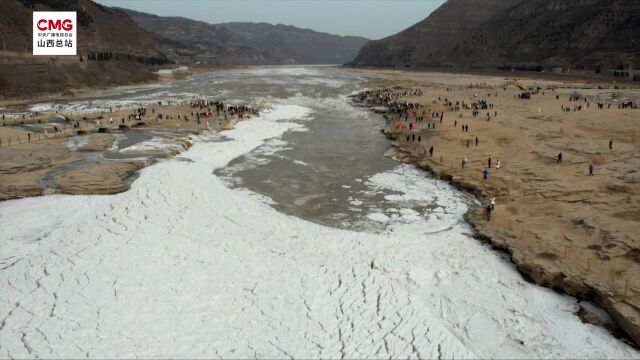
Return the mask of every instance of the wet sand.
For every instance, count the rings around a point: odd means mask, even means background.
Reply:
[[[4,147],[0,148],[0,200],[42,195],[44,189],[39,180],[54,168],[81,159],[66,147],[66,138],[59,138],[52,138],[45,141],[37,141]],[[0,134],[5,134],[12,130],[0,127]]]
[[[425,118],[415,130],[397,129],[396,115],[388,115],[384,134],[393,141],[388,155],[428,170],[479,197],[483,205],[469,212],[466,217],[477,230],[477,236],[510,253],[519,270],[536,282],[580,298],[593,300],[604,307],[634,341],[640,344],[640,245],[640,156],[637,129],[638,109],[621,110],[615,105],[600,110],[593,98],[586,110],[573,112],[574,106],[586,106],[586,102],[569,102],[570,95],[578,92],[582,98],[602,94],[616,94],[621,98],[640,98],[639,89],[614,89],[614,85],[590,84],[484,76],[423,73],[387,72],[395,78],[370,85],[375,86],[409,86],[423,90],[422,96],[406,97],[406,101],[424,104]],[[481,110],[478,117],[472,117],[472,110],[453,111],[443,104],[445,99],[469,103],[484,99],[495,105],[493,109]],[[513,98],[524,90],[540,86],[542,91],[528,100]],[[491,197],[496,197],[496,207],[489,222],[486,218],[485,209]],[[492,162],[487,181],[482,178],[490,157]],[[428,113],[444,111],[444,119],[432,118]],[[595,176],[588,176],[590,163],[595,165]],[[563,153],[563,163],[556,162],[557,153]],[[466,156],[469,161],[463,170],[462,161]],[[502,162],[499,170],[494,167],[497,159]],[[469,125],[469,132],[463,132],[462,125]],[[570,107],[570,113],[561,109],[562,105]],[[428,129],[428,122],[435,123],[435,128]],[[491,120],[486,120],[486,112],[490,112]],[[433,145],[433,157],[427,153]],[[613,150],[608,148],[612,138]]]
[[[238,120],[238,116],[223,115],[204,118],[198,123],[192,114],[198,110],[188,105],[164,104],[148,107],[146,115],[137,120],[128,116],[134,113],[134,109],[126,108],[116,110],[112,112],[86,112],[73,114],[61,112],[57,114],[49,112],[30,115],[14,119],[7,116],[0,127],[0,201],[4,200],[42,195],[47,192],[47,182],[55,184],[59,192],[70,194],[112,194],[124,191],[128,188],[128,179],[140,169],[156,161],[128,161],[124,159],[105,159],[91,162],[83,161],[83,153],[91,153],[101,156],[113,146],[115,138],[112,132],[125,131],[134,128],[138,131],[165,130],[198,132],[207,130],[216,131],[231,129]],[[190,146],[190,141],[176,139],[180,146],[170,148],[165,151],[164,157],[173,156]],[[69,146],[69,141],[84,135],[82,142],[76,146]],[[68,121],[64,118],[52,119],[52,116],[65,116]],[[162,119],[157,119],[158,112],[163,115]],[[79,127],[73,127],[75,122],[79,122]],[[55,132],[53,126],[58,127],[59,131]]]
[[[143,161],[127,162],[105,162],[86,166],[66,172],[56,178],[57,183],[63,193],[76,195],[83,194],[113,194],[126,191],[128,187],[125,180],[146,165]]]
[[[114,136],[109,133],[95,133],[88,135],[88,142],[78,147],[78,151],[88,152],[97,151],[104,151],[110,149],[114,141]]]

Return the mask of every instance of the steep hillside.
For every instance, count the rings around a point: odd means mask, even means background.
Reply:
[[[616,67],[622,64],[640,66],[640,1],[628,0],[449,0],[423,21],[400,33],[382,40],[369,42],[360,52],[352,64],[363,66],[398,66],[405,67],[428,66],[478,68],[516,68],[567,67],[594,68],[600,65],[604,67]]]
[[[117,9],[125,12],[141,27],[162,39],[162,51],[178,62],[199,62],[226,65],[270,64],[283,62],[281,55],[274,51],[268,51],[261,49],[247,39],[224,27],[181,17],[163,17],[127,9]]]
[[[0,33],[2,37],[2,45],[9,51],[19,51],[24,52],[32,47],[32,10],[17,0],[0,0],[0,7],[3,11],[0,11]]]
[[[232,22],[221,25],[251,40],[254,44],[258,44],[265,49],[277,49],[285,56],[300,64],[342,64],[352,61],[360,49],[368,40],[362,37],[334,35],[280,24],[276,25],[265,23]]]
[[[159,50],[161,43],[154,35],[143,30],[122,11],[105,7],[88,0],[0,0],[0,37],[7,49],[0,54],[0,96],[8,97],[23,96],[54,92],[67,92],[72,88],[87,86],[101,86],[125,84],[151,80],[157,78],[145,64],[167,62],[164,56]],[[77,11],[78,29],[78,56],[52,57],[32,56],[32,11]],[[101,52],[100,62],[92,55]]]
[[[507,10],[478,28],[472,36],[447,54],[446,63],[453,65],[490,67],[495,65],[512,66],[528,66],[593,67],[600,65],[611,67],[620,64],[633,64],[640,67],[640,0],[529,0]]]
[[[322,33],[311,30],[282,25],[273,25],[265,23],[228,23],[216,25],[180,17],[163,17],[121,8],[143,28],[163,38],[173,41],[165,52],[176,51],[175,58],[181,61],[197,61],[216,64],[341,64],[352,60],[367,39],[356,37],[346,37]]]
[[[371,41],[364,46],[353,62],[354,65],[365,66],[398,66],[407,67],[429,65],[439,60],[439,55],[449,50],[472,33],[478,26],[487,21],[500,12],[517,4],[523,0],[449,0],[424,20],[397,34],[378,41]]]
[[[7,50],[24,50],[25,42],[31,45],[32,31],[32,11],[77,11],[79,50],[80,54],[93,50],[107,49],[114,52],[137,53],[151,56],[160,55],[157,49],[159,42],[153,35],[143,30],[122,11],[106,7],[89,0],[0,0],[0,5],[3,9],[0,15],[0,33],[7,34]]]

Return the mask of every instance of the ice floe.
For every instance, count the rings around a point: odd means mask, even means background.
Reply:
[[[128,192],[109,196],[71,196],[57,195],[0,202],[0,357],[82,357],[367,358],[398,357],[427,358],[637,358],[639,353],[601,328],[583,324],[566,306],[576,300],[525,282],[507,259],[466,235],[471,229],[459,219],[467,206],[451,188],[428,194],[405,178],[423,175],[403,166],[366,180],[374,191],[387,192],[407,203],[436,200],[447,208],[443,222],[449,229],[428,234],[411,206],[402,207],[394,214],[415,220],[420,226],[398,223],[390,231],[378,234],[331,229],[277,212],[265,199],[242,189],[230,189],[212,171],[301,125],[296,122],[300,108],[275,105],[271,112],[242,123],[226,134],[231,141],[219,142],[198,141],[180,156],[191,161],[167,160],[143,170]],[[374,218],[390,218],[379,208]]]

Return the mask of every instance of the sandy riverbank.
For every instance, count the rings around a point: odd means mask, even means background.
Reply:
[[[525,79],[518,80],[492,76],[389,72],[394,79],[371,84],[371,86],[402,86],[422,90],[421,96],[402,96],[403,100],[426,105],[408,118],[405,129],[397,129],[397,115],[386,115],[389,121],[383,132],[393,141],[388,155],[428,170],[478,196],[484,205],[466,215],[480,237],[509,252],[520,270],[538,283],[581,298],[590,299],[602,305],[636,343],[640,343],[640,280],[636,275],[640,273],[640,239],[637,231],[640,225],[640,157],[636,126],[640,110],[621,110],[615,104],[607,108],[613,94],[620,99],[640,97],[639,89],[614,89],[613,84],[591,84]],[[445,100],[468,104],[485,99],[493,108],[481,110],[478,117],[472,117],[472,110],[451,111]],[[527,89],[538,87],[543,89],[529,101],[516,98]],[[486,220],[485,208],[492,197],[496,197],[496,208],[490,221]],[[407,128],[416,116],[425,116],[413,131]],[[605,100],[605,109],[599,109],[594,96],[600,94]],[[572,95],[590,99],[588,109],[586,102],[569,102]],[[482,178],[490,157],[492,162],[487,181]],[[443,112],[445,118],[431,117],[430,112]],[[590,163],[595,166],[594,176],[588,176]],[[556,163],[557,153],[563,153],[563,163]],[[501,162],[500,170],[494,169],[497,159]],[[462,125],[469,125],[469,132],[463,132]],[[463,169],[462,162],[466,156],[469,161]],[[579,105],[583,106],[583,111],[573,111]],[[609,140],[613,140],[613,150],[609,149]],[[569,107],[569,112],[562,111],[562,106]],[[433,156],[429,156],[430,147],[434,149]],[[485,120],[488,111],[492,120]]]
[[[201,141],[179,156],[186,161],[170,160],[145,169],[129,191],[111,196],[51,196],[0,203],[0,226],[6,230],[1,240],[5,255],[0,276],[4,325],[0,331],[0,354],[6,358],[37,357],[153,357],[168,353],[176,357],[303,358],[633,358],[637,351],[607,334],[602,328],[582,324],[573,314],[579,307],[575,300],[527,283],[504,258],[467,235],[470,228],[460,220],[466,207],[462,199],[467,197],[431,180],[408,165],[372,177],[382,188],[395,189],[406,199],[423,200],[422,192],[437,191],[444,215],[398,226],[395,231],[381,234],[341,230],[321,226],[281,212],[250,191],[229,188],[214,171],[290,132],[304,129],[298,120],[309,110],[297,105],[275,105],[273,110],[252,121],[239,123],[224,142]],[[403,175],[414,181],[407,190]],[[436,228],[446,230],[424,234]]]
[[[213,108],[213,116],[198,120],[194,112],[210,110],[206,107],[201,109],[184,104],[165,104],[148,107],[146,114],[138,118],[132,117],[136,109],[124,108],[109,112],[84,112],[75,114],[59,112],[65,116],[55,123],[47,122],[52,115],[51,111],[15,118],[7,116],[0,127],[0,201],[10,199],[42,195],[49,192],[44,179],[52,174],[58,192],[69,194],[112,194],[124,191],[128,188],[127,179],[144,167],[155,162],[155,160],[133,159],[107,159],[102,156],[113,147],[115,138],[111,131],[127,131],[134,128],[138,131],[164,130],[177,131],[185,130],[194,133],[201,131],[219,131],[231,129],[239,119],[248,114],[235,115],[222,111],[219,115]],[[173,156],[191,146],[191,141],[183,136],[174,138],[175,146],[166,146],[162,151],[165,157]],[[93,153],[97,160],[82,164],[83,154]],[[77,161],[79,166],[73,166]]]
[[[608,321],[606,314],[588,304],[525,281],[504,255],[472,237],[473,231],[462,216],[475,201],[467,195],[417,169],[382,157],[389,143],[379,133],[380,117],[350,106],[344,98],[365,85],[366,77],[333,69],[284,68],[271,71],[249,70],[240,77],[232,73],[218,78],[211,76],[170,92],[177,93],[211,87],[210,80],[220,81],[215,87],[233,89],[225,99],[269,99],[269,110],[223,134],[207,133],[198,136],[192,147],[173,158],[143,169],[128,191],[109,196],[55,195],[0,202],[1,249],[0,270],[0,358],[42,357],[147,358],[169,354],[173,357],[266,358],[637,358],[637,350],[610,335],[604,328],[583,323],[574,315],[583,308]],[[291,204],[303,211],[318,209],[314,196],[323,195],[327,211],[349,211],[343,219],[353,221],[343,229],[320,225],[293,212],[280,210],[281,198],[268,196],[276,192],[287,193]],[[115,134],[114,146],[127,154],[158,143],[146,137],[141,144],[132,133],[165,135],[166,129],[134,129]],[[272,182],[273,192],[263,192],[246,180]],[[247,165],[270,171],[239,174]],[[84,144],[83,137],[71,137],[74,147]],[[233,187],[230,176],[243,182]]]

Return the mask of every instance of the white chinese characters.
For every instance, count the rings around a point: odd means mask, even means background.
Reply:
[[[76,31],[77,27],[76,16],[76,12],[33,12],[33,55],[77,55],[77,40]]]

